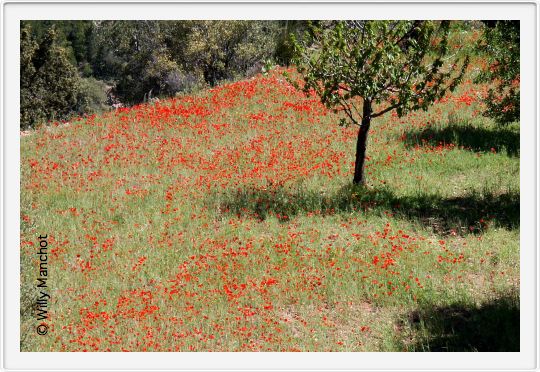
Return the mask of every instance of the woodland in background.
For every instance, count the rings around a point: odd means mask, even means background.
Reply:
[[[250,77],[275,65],[289,65],[294,53],[291,34],[300,39],[309,29],[309,21],[283,21],[21,21],[20,47],[21,51],[21,116],[20,129],[29,129],[53,120],[68,120],[71,116],[98,113],[113,107],[132,105],[161,97],[169,97],[184,93],[189,93],[217,85],[221,82]],[[478,52],[487,53],[492,68],[482,74],[481,78],[499,82],[497,96],[506,93],[507,100],[500,102],[490,100],[488,114],[503,121],[519,120],[519,87],[511,86],[512,81],[519,81],[519,21],[485,21],[481,22],[453,22],[452,28],[479,28],[486,29]],[[311,21],[322,26],[325,22]]]

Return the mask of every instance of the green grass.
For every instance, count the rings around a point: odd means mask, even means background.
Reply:
[[[458,99],[463,93],[482,92],[482,87],[466,83],[445,102],[437,103],[427,112],[417,112],[400,119],[389,114],[373,122],[368,145],[367,186],[351,186],[356,128],[339,128],[338,118],[317,104],[316,99],[293,92],[276,71],[268,77],[235,83],[197,95],[72,122],[70,126],[45,128],[21,139],[21,351],[129,350],[136,351],[246,351],[251,350],[298,351],[513,351],[519,349],[519,125],[499,127],[477,113],[483,109],[477,100],[468,106]],[[35,295],[35,246],[39,233],[52,235],[50,262],[51,319],[54,328],[47,336],[37,337],[31,305]]]

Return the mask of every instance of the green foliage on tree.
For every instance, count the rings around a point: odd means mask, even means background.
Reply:
[[[65,49],[58,45],[57,38],[57,33],[54,27],[50,28],[39,44],[33,39],[30,27],[26,25],[21,31],[21,65],[20,69],[21,75],[20,79],[21,105],[21,120],[20,125],[21,129],[35,126],[45,121],[66,119],[77,110],[77,99],[79,95],[81,81],[76,68],[72,64]]]
[[[204,84],[214,85],[223,80],[245,76],[252,68],[274,54],[276,35],[278,28],[277,22],[271,21],[103,21],[95,23],[99,62],[94,69],[103,78],[115,80],[115,91],[122,101],[129,103],[137,103],[154,96],[171,96],[178,92],[190,91]]]
[[[147,100],[153,97],[166,95],[171,96],[182,90],[180,82],[183,75],[181,69],[175,62],[171,60],[166,51],[161,50],[157,50],[147,54],[143,53],[137,54],[123,65],[116,84],[115,91],[120,98],[124,102],[133,104]]]
[[[60,20],[56,21],[50,20],[42,20],[38,21],[21,21],[23,27],[30,26],[32,37],[39,43],[46,37],[49,29],[54,26],[56,33],[56,43],[67,51],[70,62],[85,76],[89,76],[93,74],[91,63],[94,56],[94,25],[92,21],[80,20],[70,21]]]
[[[115,93],[123,102],[131,104],[138,103],[157,96],[171,96],[178,92],[188,90],[191,81],[187,81],[186,74],[183,70],[181,64],[173,59],[171,51],[166,43],[167,29],[165,21],[102,21],[95,24],[99,48],[97,52],[101,61],[96,69],[102,78],[114,80],[115,84]]]
[[[34,123],[40,120],[42,115],[38,109],[36,109],[36,105],[39,101],[35,95],[33,88],[34,82],[36,75],[36,68],[33,62],[34,56],[39,46],[32,36],[30,27],[28,26],[21,29],[20,44],[20,127],[21,129],[33,126]]]
[[[183,62],[185,66],[189,66],[198,70],[202,73],[205,81],[212,86],[225,79],[232,79],[246,74],[250,68],[273,56],[276,45],[276,38],[279,30],[277,22],[267,21],[234,21],[187,21],[185,25],[188,32],[184,41],[183,56]]]
[[[520,120],[520,21],[485,21],[486,27],[484,32],[484,36],[480,41],[480,51],[486,54],[488,65],[488,69],[481,72],[477,79],[477,82],[493,82],[493,87],[489,89],[488,95],[484,101],[487,107],[485,115],[492,118],[499,124],[506,124]]]
[[[294,61],[303,77],[305,92],[314,91],[327,107],[344,113],[348,119],[342,119],[341,124],[353,124],[359,126],[353,184],[365,184],[364,163],[368,133],[372,120],[394,109],[400,117],[411,110],[426,109],[436,100],[442,98],[447,90],[453,90],[462,78],[468,61],[464,61],[460,69],[456,60],[448,60],[448,44],[449,22],[415,21],[338,21],[336,22],[321,22],[317,25],[312,25],[303,40],[294,40],[295,50]]]

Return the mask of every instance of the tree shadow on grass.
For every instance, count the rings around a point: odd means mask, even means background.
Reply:
[[[408,314],[397,322],[397,329],[396,340],[405,336],[399,330],[406,327],[412,331],[412,342],[398,340],[398,344],[404,349],[410,351],[432,351],[439,352],[444,351],[515,352],[520,352],[520,323],[519,292],[515,291],[503,295],[493,300],[478,305],[462,304],[455,304],[448,306],[424,306]]]
[[[491,152],[493,148],[497,152],[506,152],[509,157],[518,157],[520,150],[520,143],[519,132],[509,127],[505,127],[501,126],[492,128],[488,127],[475,127],[471,125],[460,125],[452,124],[442,128],[431,127],[421,131],[412,131],[406,132],[404,142],[407,147],[426,146],[434,146],[450,144],[477,152]]]
[[[438,195],[419,194],[414,196],[396,197],[391,202],[391,208],[396,214],[418,222],[425,226],[431,227],[435,232],[443,235],[451,233],[462,235],[469,233],[480,233],[490,227],[502,227],[511,230],[519,228],[520,219],[519,192],[507,192],[497,195],[490,193],[485,194],[471,193],[463,196],[448,198],[443,198]]]
[[[286,189],[282,187],[275,187],[268,189],[243,189],[219,195],[217,199],[219,210],[224,213],[255,218],[263,221],[271,215],[286,223],[290,218],[300,214],[328,215],[339,214],[361,213],[365,214],[391,212],[397,217],[409,219],[431,228],[440,235],[455,234],[481,233],[486,227],[502,227],[510,230],[519,228],[519,192],[509,192],[498,195],[473,193],[461,197],[446,198],[433,194],[419,194],[412,196],[396,196],[389,188],[369,189],[351,185],[347,185],[332,193],[328,193],[302,189]]]

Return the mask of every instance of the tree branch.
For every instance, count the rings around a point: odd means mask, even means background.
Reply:
[[[390,106],[383,110],[377,113],[371,115],[371,118],[375,118],[382,115],[386,113],[403,105],[401,102],[399,102],[395,104]]]
[[[345,112],[350,119],[355,125],[359,125],[358,121],[355,119],[353,114],[349,106],[344,103],[340,100],[339,102]]]

